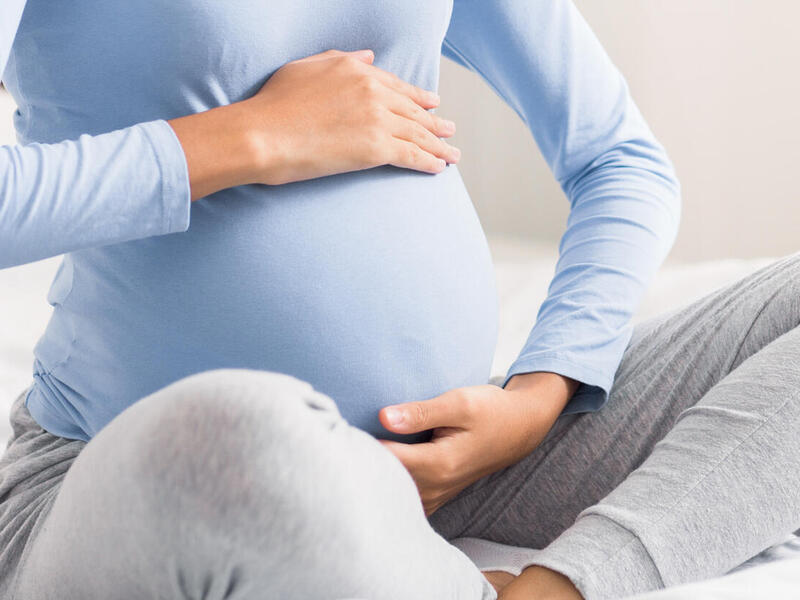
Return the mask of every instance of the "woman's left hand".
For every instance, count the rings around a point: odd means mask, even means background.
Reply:
[[[577,382],[553,373],[537,372],[513,376],[504,389],[490,384],[454,389],[432,399],[385,407],[379,412],[379,418],[384,427],[393,432],[407,434],[433,429],[433,436],[430,442],[409,444],[387,440],[380,440],[405,466],[417,484],[426,515],[430,515],[469,485],[482,477],[515,463],[536,448],[546,435],[577,387]]]

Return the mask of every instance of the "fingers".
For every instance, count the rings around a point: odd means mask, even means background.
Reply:
[[[392,90],[388,95],[386,102],[387,108],[398,115],[419,123],[438,137],[450,137],[455,133],[456,127],[454,122],[444,119],[433,113],[429,112],[421,107],[409,98]]]
[[[457,393],[451,391],[429,400],[412,402],[386,407],[379,412],[379,420],[388,430],[399,433],[415,433],[438,427],[463,427],[467,422],[469,415],[469,411],[462,397]]]
[[[374,55],[373,50],[366,49],[345,53],[351,55],[367,64],[372,65],[374,60]]]
[[[427,111],[409,97],[391,88],[385,88],[385,94],[381,94],[381,102],[388,108],[389,130],[397,141],[387,163],[404,168],[409,168],[430,173],[439,173],[445,168],[447,163],[457,163],[461,156],[460,150],[452,146],[437,136],[449,137],[455,132],[455,124]]]
[[[425,152],[431,155],[437,159],[443,160],[449,163],[455,163],[459,161],[461,155],[460,150],[450,145],[436,136],[418,122],[393,114],[389,115],[392,122],[391,127],[391,132],[394,137],[398,139],[413,143]]]
[[[403,80],[394,74],[374,66],[370,69],[374,77],[391,89],[410,98],[418,105],[426,109],[434,108],[439,105],[440,101],[439,95],[432,91],[425,90]]]
[[[394,142],[388,153],[390,157],[383,163],[401,168],[406,168],[433,174],[441,173],[445,169],[447,165],[446,161],[424,150],[414,143],[400,139],[394,138]]]
[[[308,62],[328,59],[330,58],[342,56],[351,56],[370,65],[374,62],[374,53],[371,49],[366,49],[348,52],[334,49],[330,49],[323,52],[305,57],[294,62]]]
[[[408,468],[412,468],[416,462],[417,453],[414,450],[411,444],[407,444],[390,440],[379,439],[378,441],[400,460],[401,463]]]
[[[365,145],[373,148],[364,162],[371,163],[379,156],[380,163],[435,174],[443,171],[448,163],[457,163],[460,158],[460,151],[440,138],[454,135],[455,124],[427,111],[440,103],[438,95],[404,81],[395,75],[373,65],[374,53],[368,49],[349,52],[332,49],[294,62],[331,61],[330,66],[342,89],[354,86],[361,99],[360,124],[369,135]]]
[[[459,461],[452,456],[448,457],[448,451],[440,444],[432,443],[408,444],[387,440],[377,440],[399,460],[409,473],[418,489],[426,514],[431,514],[467,485],[456,483],[459,479]]]
[[[422,468],[436,462],[436,454],[432,444],[428,443],[422,444],[409,444],[388,440],[379,440],[406,468],[412,475],[417,472]]]
[[[434,92],[426,90],[405,81],[392,73],[373,66],[374,58],[374,51],[367,49],[347,52],[335,49],[331,49],[320,53],[303,58],[298,61],[312,61],[329,59],[334,57],[351,56],[371,66],[370,74],[391,89],[410,98],[420,106],[427,109],[434,108],[439,105],[440,97]]]
[[[369,65],[371,65],[375,59],[375,53],[371,50],[357,50],[352,53],[357,59],[362,60]]]

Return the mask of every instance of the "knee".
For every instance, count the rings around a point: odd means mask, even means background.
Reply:
[[[222,445],[232,450],[238,444],[243,452],[256,451],[250,446],[254,441],[276,438],[289,442],[288,438],[293,430],[315,426],[332,427],[343,421],[333,400],[313,388],[311,384],[289,375],[273,372],[238,369],[224,369],[203,372],[180,380],[143,399],[131,408],[138,412],[134,417],[141,421],[150,438],[172,447],[180,440],[188,450],[201,450],[203,445],[217,449]]]
[[[424,518],[415,485],[402,465],[370,435],[347,424],[330,398],[315,391],[310,384],[289,376],[264,372],[228,370],[207,372],[180,381],[141,401],[115,439],[129,446],[124,452],[133,478],[140,481],[144,499],[154,514],[180,516],[180,521],[202,524],[207,531],[232,533],[246,545],[274,539],[291,530],[294,536],[309,534],[308,545],[323,536],[349,548],[349,554],[369,554],[364,532],[385,528],[387,505],[422,524]],[[259,532],[257,538],[248,540],[249,529]],[[167,516],[166,527],[175,526]]]
[[[313,415],[334,422],[341,418],[333,400],[313,388],[311,384],[290,375],[275,372],[238,369],[220,369],[203,372],[181,379],[141,400],[131,408],[139,413],[141,419],[152,422],[152,426],[162,428],[163,424],[180,426],[185,422],[199,428],[210,427],[235,434],[238,428],[257,420],[260,427],[278,427],[286,421],[308,418]]]
[[[197,564],[229,551],[256,558],[260,572],[267,563],[281,571],[293,567],[300,552],[314,568],[340,573],[346,579],[356,572],[339,569],[344,558],[369,570],[394,569],[392,544],[375,544],[376,537],[409,540],[420,547],[429,546],[431,535],[415,485],[403,466],[373,437],[347,424],[329,404],[333,402],[302,381],[280,375],[220,370],[191,377],[146,398],[111,422],[83,451],[73,485],[90,486],[95,505],[124,510],[125,519],[94,535],[112,535],[132,522],[140,525],[132,551],[150,548],[156,557],[175,552]]]
[[[103,447],[162,502],[175,498],[193,497],[206,503],[215,502],[221,511],[237,505],[242,509],[256,497],[265,493],[265,486],[286,470],[286,464],[293,456],[309,454],[321,445],[332,430],[346,425],[331,399],[315,390],[308,383],[284,374],[243,370],[216,370],[194,375],[176,382],[139,401],[121,414],[96,436],[94,443]],[[207,513],[214,508],[207,505],[198,509]],[[307,462],[294,465],[298,470],[311,464]]]
[[[766,309],[773,307],[777,310],[785,310],[795,315],[800,307],[800,253],[796,253],[778,260],[756,271],[738,283],[750,284],[741,295],[747,302],[748,294]]]
[[[740,338],[739,349],[731,365],[731,370],[736,367],[745,359],[782,335],[796,328],[800,322],[800,254],[796,254],[776,262],[739,283],[738,303],[741,311],[729,318],[728,322],[737,329]]]

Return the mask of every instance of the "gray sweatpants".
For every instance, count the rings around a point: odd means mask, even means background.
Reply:
[[[398,461],[374,439],[344,422],[330,399],[286,375],[248,371],[215,371],[184,379],[130,406],[87,444],[55,437],[39,428],[18,398],[11,416],[15,434],[0,464],[0,596],[26,600],[201,599],[493,599],[496,595],[467,557],[447,541],[464,536],[542,550],[530,553],[524,564],[541,564],[567,574],[587,598],[609,598],[722,574],[800,527],[800,327],[800,258],[800,254],[780,261],[681,310],[639,326],[625,354],[608,405],[597,413],[562,416],[539,448],[514,465],[477,481],[426,520],[412,480]]]

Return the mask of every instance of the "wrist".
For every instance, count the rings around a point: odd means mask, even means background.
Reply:
[[[291,182],[288,174],[289,158],[288,154],[289,140],[281,139],[276,124],[268,122],[270,117],[280,120],[278,107],[267,104],[268,98],[266,94],[262,93],[234,105],[237,112],[236,120],[239,125],[236,130],[246,155],[245,174],[248,183],[257,183],[275,185]]]
[[[525,454],[537,446],[546,435],[562,412],[579,383],[569,378],[555,373],[545,372],[532,372],[513,376],[505,386],[505,392],[512,396],[512,400],[518,411],[518,419],[528,445],[523,448]]]
[[[229,187],[256,182],[261,159],[249,125],[247,108],[238,103],[167,121],[179,139],[186,159],[193,201]]]
[[[505,389],[526,396],[535,397],[539,399],[543,398],[558,404],[563,408],[575,392],[580,384],[575,380],[556,373],[539,371],[537,372],[523,373],[512,376],[506,384]]]

